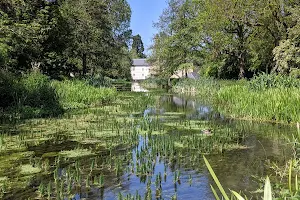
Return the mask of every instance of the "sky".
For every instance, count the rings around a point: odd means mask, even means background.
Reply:
[[[149,48],[152,42],[151,41],[153,37],[153,35],[157,32],[155,28],[153,26],[153,22],[157,22],[159,18],[159,17],[162,13],[164,8],[166,8],[166,0],[128,0],[129,5],[130,4],[132,12],[131,23],[131,28],[133,31],[133,35],[135,35],[140,34],[145,48],[145,53],[148,53],[147,48]]]

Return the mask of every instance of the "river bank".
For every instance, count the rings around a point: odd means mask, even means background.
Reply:
[[[300,95],[299,80],[295,79],[280,80],[281,77],[273,77],[265,75],[265,77],[259,78],[249,81],[229,81],[209,79],[191,80],[184,80],[176,84],[173,88],[173,92],[181,94],[196,96],[200,99],[204,99],[204,101],[210,101],[216,109],[225,115],[234,118],[279,123],[290,123],[295,124],[300,121]],[[283,82],[287,82],[284,86]],[[266,80],[260,80],[262,79],[268,79]]]

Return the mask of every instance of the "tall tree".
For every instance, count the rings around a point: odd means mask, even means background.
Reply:
[[[130,23],[131,13],[130,7],[126,0],[76,0],[72,1],[68,0],[35,0],[31,1],[23,0],[4,0],[0,2],[0,61],[6,68],[16,71],[25,71],[33,66],[38,67],[45,73],[53,77],[58,77],[61,75],[66,75],[71,71],[80,70],[82,75],[89,73],[101,73],[104,75],[113,77],[118,76],[124,77],[130,70],[130,57],[128,45],[131,37]],[[123,73],[111,73],[118,70]]]
[[[162,76],[169,77],[176,71],[180,69],[186,69],[187,66],[199,65],[202,61],[202,55],[201,51],[203,42],[202,43],[203,38],[199,29],[199,27],[195,19],[201,9],[201,4],[198,2],[190,0],[168,0],[168,7],[163,12],[158,22],[153,25],[159,30],[159,33],[154,36],[154,43],[151,47],[152,52],[149,61],[155,63],[156,66],[159,66]]]
[[[139,34],[132,37],[132,43],[131,52],[132,58],[144,58],[146,57],[144,53],[144,47],[142,39],[140,35]]]
[[[261,0],[257,1],[253,0],[246,1],[240,0],[168,0],[168,8],[164,10],[158,21],[155,25],[159,33],[155,35],[150,61],[161,67],[165,74],[169,74],[182,67],[195,65],[201,68],[201,72],[205,75],[213,76],[221,78],[243,78],[255,72],[277,70],[280,63],[278,59],[285,55],[281,52],[286,52],[289,56],[284,56],[287,58],[292,54],[295,56],[297,51],[297,42],[291,42],[290,36],[290,32],[297,32],[298,28],[295,26],[297,17],[289,8],[299,9],[299,1],[293,0],[282,1],[278,0]],[[291,65],[293,62],[296,67],[298,62],[295,59],[288,62],[284,61],[286,65]],[[281,44],[281,50],[277,48]],[[274,60],[275,54],[276,66]],[[286,49],[290,49],[289,53]]]

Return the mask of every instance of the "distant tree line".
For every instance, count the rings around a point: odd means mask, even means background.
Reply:
[[[162,76],[169,76],[176,70],[193,66],[199,68],[202,75],[211,76],[219,78],[237,78],[251,77],[254,73],[263,72],[269,73],[273,71],[284,74],[294,75],[299,77],[300,63],[300,0],[237,0],[168,0],[168,6],[163,12],[155,26],[159,30],[153,39],[154,42],[151,48],[152,55],[148,60],[159,67]]]
[[[2,69],[18,74],[26,72],[33,68],[37,68],[47,75],[53,78],[58,78],[62,76],[68,76],[72,73],[84,76],[87,74],[99,74],[113,78],[129,78],[132,55],[131,45],[134,38],[130,29],[131,10],[130,6],[126,0],[0,0],[0,65]]]

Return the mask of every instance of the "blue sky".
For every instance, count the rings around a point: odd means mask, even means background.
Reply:
[[[151,45],[151,41],[153,37],[153,36],[156,32],[156,30],[153,26],[153,22],[157,22],[159,17],[161,14],[164,8],[166,8],[166,0],[128,0],[129,5],[130,4],[132,12],[131,24],[131,28],[133,31],[133,35],[135,35],[140,34],[142,38],[145,48],[145,50]]]

